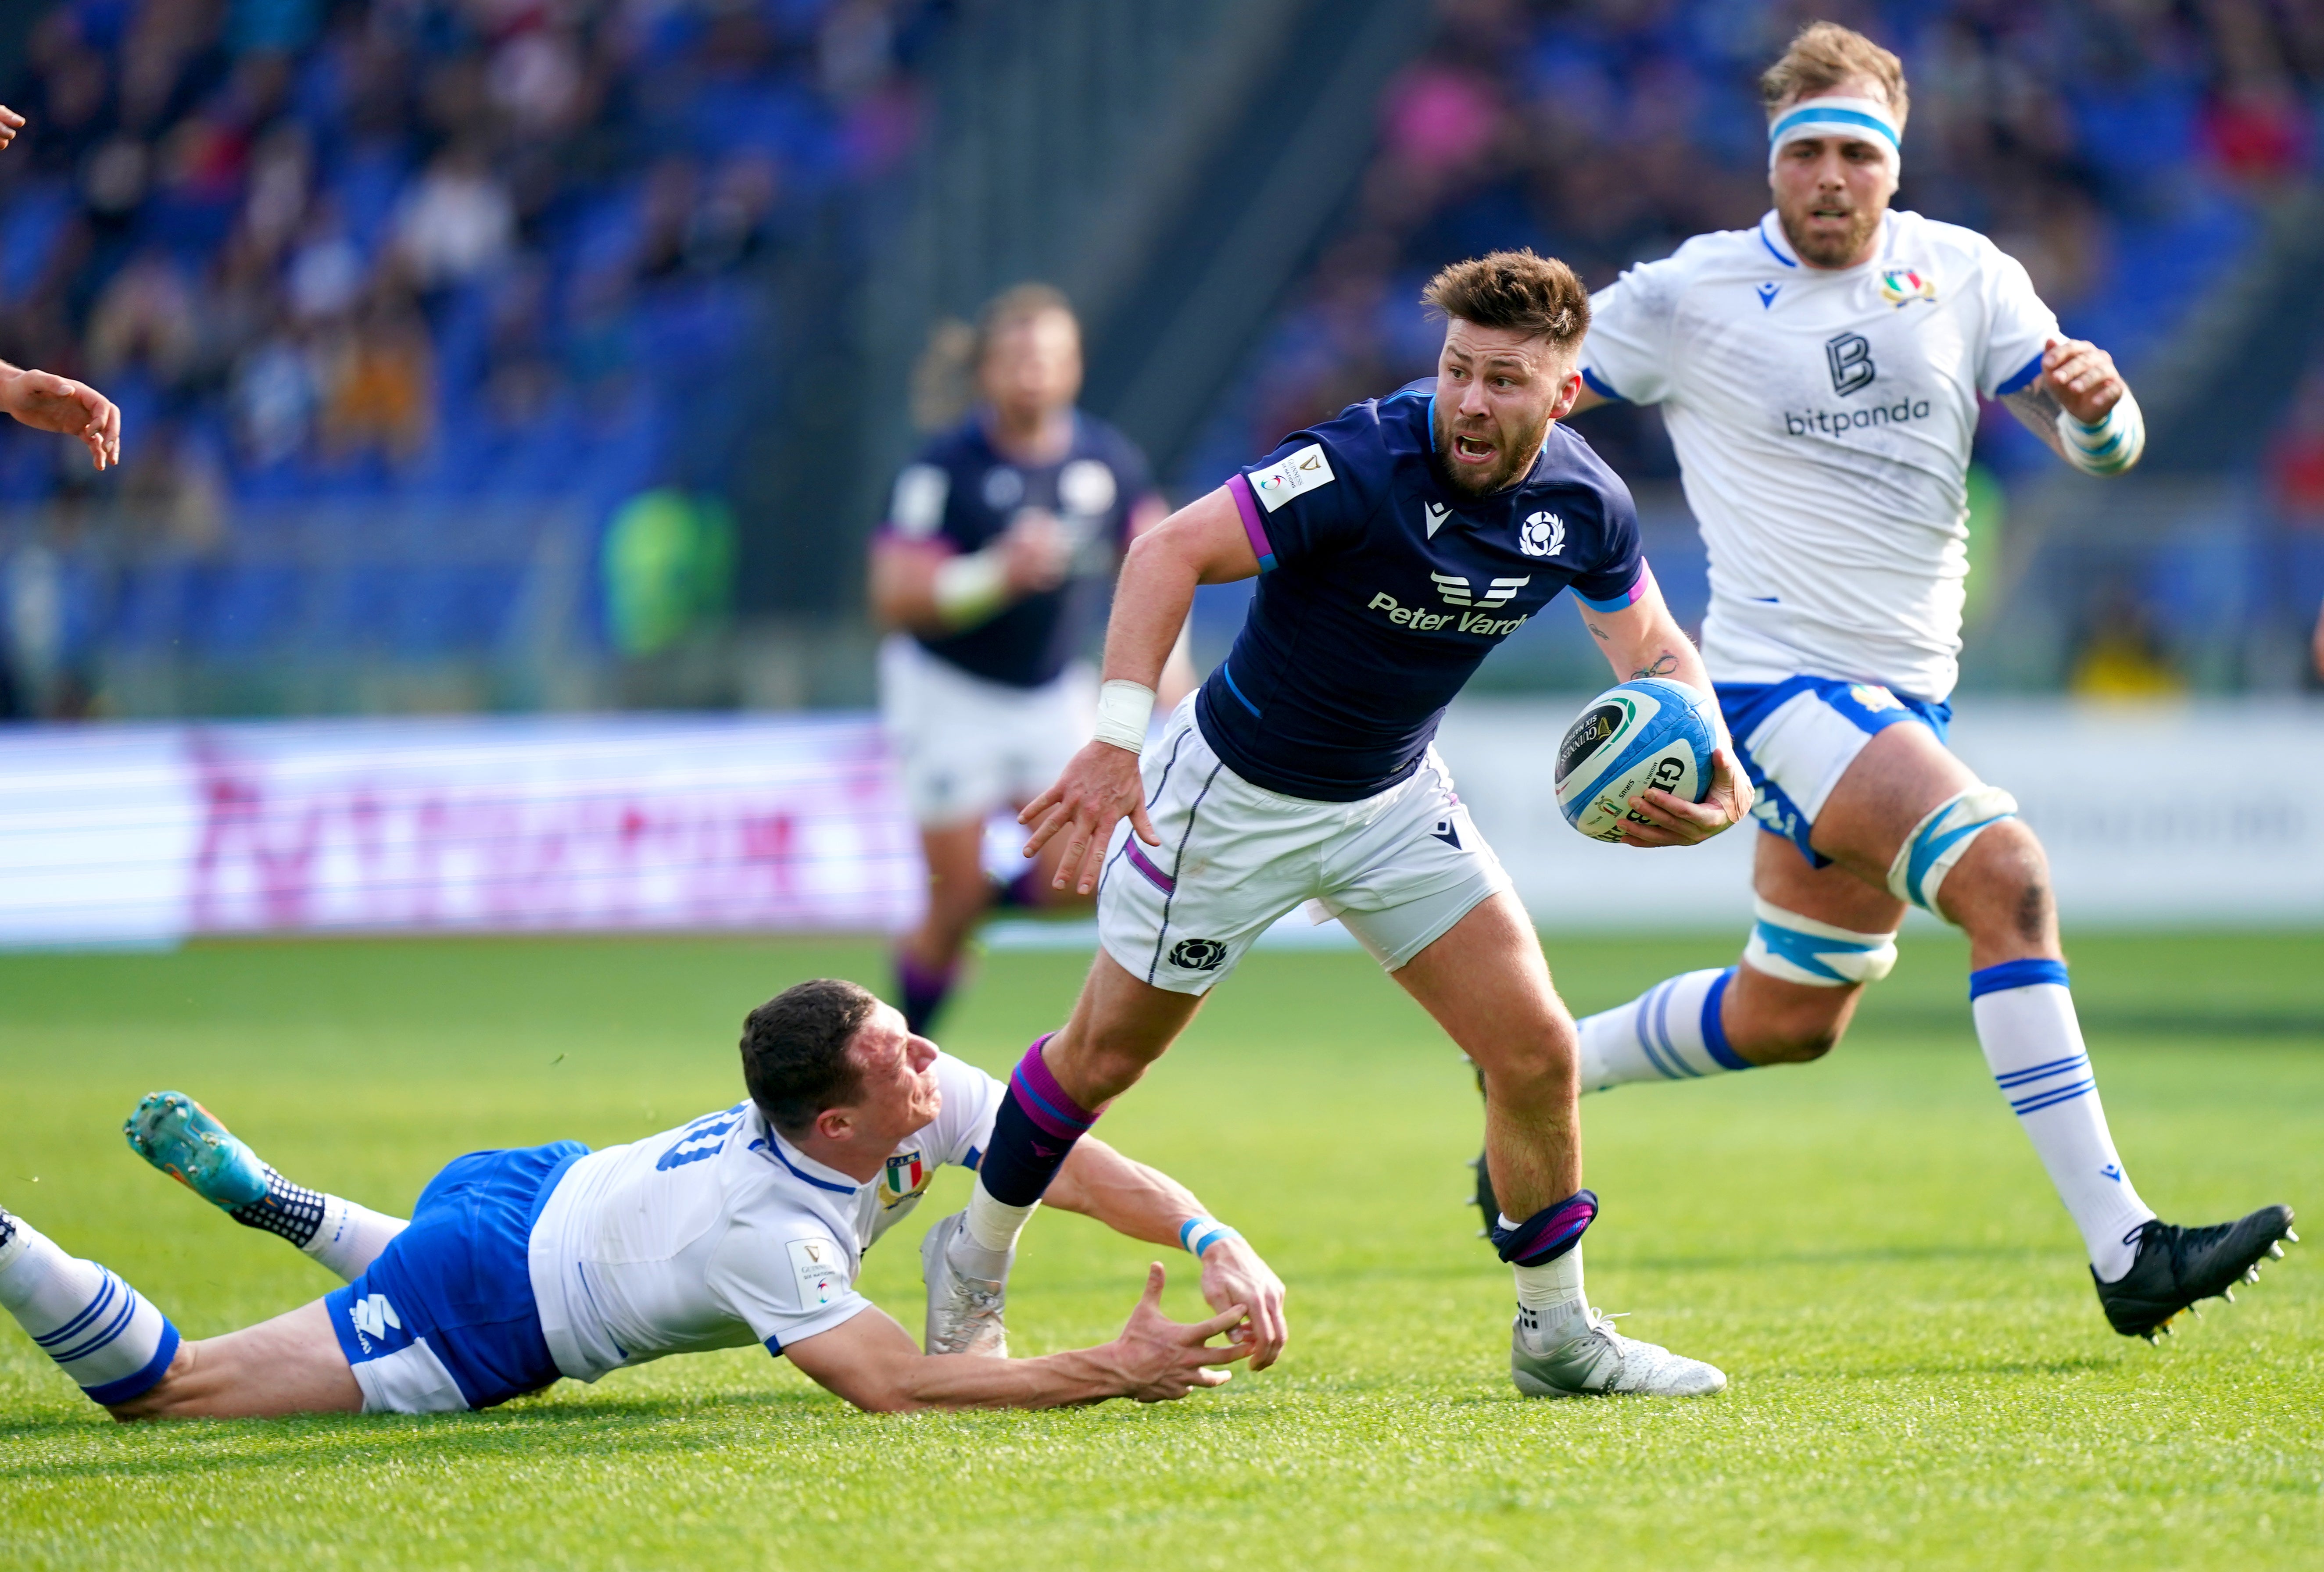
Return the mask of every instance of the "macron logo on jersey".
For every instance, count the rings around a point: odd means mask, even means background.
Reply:
[[[1265,510],[1271,513],[1296,496],[1332,483],[1335,479],[1321,445],[1312,444],[1295,452],[1277,463],[1249,474],[1249,485]]]
[[[1449,506],[1430,501],[1423,503],[1425,519],[1425,533],[1427,538],[1432,539],[1449,518]]]

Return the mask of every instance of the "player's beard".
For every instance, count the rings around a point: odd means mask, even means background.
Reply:
[[[1436,410],[1434,438],[1430,457],[1441,484],[1460,496],[1482,497],[1503,490],[1529,470],[1542,446],[1550,420],[1545,414],[1535,427],[1512,443],[1498,428],[1491,435],[1499,445],[1495,464],[1480,477],[1456,464],[1451,457],[1454,437],[1450,418],[1440,403]]]
[[[1877,207],[1850,209],[1850,222],[1840,239],[1813,239],[1803,233],[1803,225],[1795,225],[1791,215],[1779,213],[1779,219],[1786,237],[1801,258],[1814,267],[1835,269],[1851,266],[1863,253],[1884,216],[1881,209]]]

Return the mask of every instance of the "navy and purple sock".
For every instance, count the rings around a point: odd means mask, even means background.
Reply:
[[[980,1189],[1006,1207],[1029,1207],[1038,1201],[1078,1139],[1091,1128],[1098,1116],[1082,1108],[1066,1095],[1045,1062],[1042,1049],[1053,1033],[1036,1040],[1013,1071],[994,1124],[991,1145],[979,1162]]]
[[[1583,1189],[1512,1226],[1497,1220],[1490,1236],[1502,1260],[1515,1266],[1530,1268],[1545,1265],[1575,1248],[1599,1212],[1599,1200],[1592,1190]]]
[[[913,959],[909,953],[899,950],[896,956],[899,1005],[909,1033],[923,1036],[954,987],[958,972],[957,963],[940,969],[930,969]]]

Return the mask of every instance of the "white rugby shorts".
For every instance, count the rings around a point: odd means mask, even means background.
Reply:
[[[1201,735],[1189,694],[1141,758],[1149,818],[1162,842],[1152,848],[1134,837],[1126,820],[1116,830],[1097,899],[1100,940],[1108,955],[1134,976],[1167,990],[1200,996],[1230,972],[1262,931],[1286,913],[1305,903],[1316,923],[1337,917],[1388,970],[1397,970],[1510,880],[1455,794],[1452,777],[1432,745],[1414,776],[1371,797],[1344,804],[1286,796],[1254,786],[1226,767]]]
[[[1073,665],[1049,684],[1028,689],[991,682],[962,670],[927,650],[907,634],[885,639],[880,655],[883,723],[897,758],[909,808],[918,823],[930,829],[983,820],[994,812],[1025,804],[1054,784],[1073,755],[1093,737],[1095,722],[1095,676],[1086,665]]]

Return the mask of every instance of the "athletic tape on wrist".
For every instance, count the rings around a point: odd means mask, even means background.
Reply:
[[[1132,681],[1118,679],[1105,682],[1100,690],[1095,739],[1135,754],[1141,752],[1157,696],[1154,689]]]
[[[1177,1232],[1181,1247],[1198,1259],[1212,1244],[1229,1239],[1239,1239],[1243,1236],[1235,1228],[1207,1217],[1196,1217],[1183,1223]]]
[[[2138,462],[2145,439],[2143,413],[2128,389],[2098,423],[2086,426],[2061,409],[2056,421],[2068,462],[2085,473],[2100,476],[2118,473]]]
[[[983,621],[1001,607],[1007,593],[1006,565],[999,552],[990,549],[949,558],[936,568],[931,593],[942,620],[950,627],[958,628]]]

